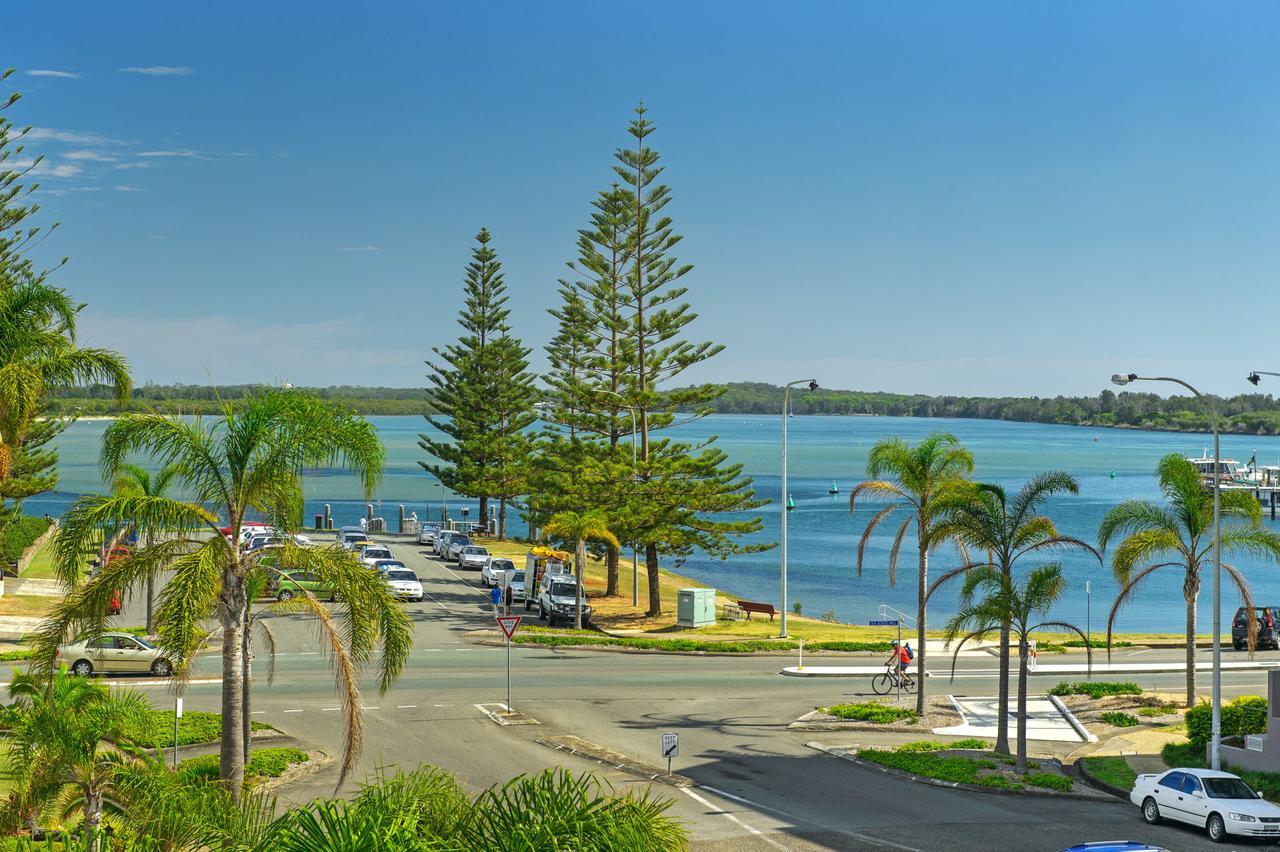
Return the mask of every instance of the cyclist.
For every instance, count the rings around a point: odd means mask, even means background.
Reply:
[[[896,640],[892,641],[892,652],[889,658],[885,662],[886,667],[892,667],[896,661],[898,674],[906,683],[910,683],[912,680],[908,670],[910,664],[913,656],[908,649]]]

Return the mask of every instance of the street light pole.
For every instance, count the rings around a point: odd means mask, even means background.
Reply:
[[[789,392],[793,386],[807,384],[810,390],[816,390],[818,385],[815,379],[790,381],[784,388],[784,402],[782,412],[781,493],[779,502],[781,514],[780,541],[780,558],[781,608],[780,633],[779,638],[787,638],[788,601],[787,596],[787,516],[788,506],[787,483],[787,436],[789,413]]]
[[[1213,563],[1214,567],[1213,592],[1212,681],[1212,718],[1210,753],[1211,770],[1220,770],[1221,720],[1221,532],[1220,503],[1221,463],[1219,426],[1216,409],[1210,400],[1196,388],[1183,380],[1171,377],[1143,377],[1131,373],[1113,375],[1111,382],[1123,386],[1135,381],[1161,381],[1177,384],[1191,391],[1202,405],[1210,417],[1214,441],[1213,507]],[[1256,372],[1249,379],[1255,383]],[[1194,665],[1194,654],[1189,664]]]

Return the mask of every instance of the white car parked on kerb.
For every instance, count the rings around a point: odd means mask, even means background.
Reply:
[[[1141,808],[1144,819],[1153,825],[1164,819],[1183,822],[1205,829],[1213,842],[1221,842],[1229,835],[1280,837],[1280,806],[1266,801],[1237,776],[1225,772],[1192,768],[1180,768],[1157,774],[1142,774],[1136,778],[1130,796],[1131,802]]]
[[[510,559],[489,556],[481,569],[481,584],[487,587],[496,586],[504,586],[504,577],[507,572],[515,570],[515,563]]]

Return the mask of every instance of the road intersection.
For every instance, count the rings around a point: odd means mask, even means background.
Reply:
[[[473,791],[552,766],[596,773],[620,791],[645,786],[673,801],[672,812],[689,826],[697,849],[745,852],[758,849],[1055,850],[1088,840],[1127,838],[1149,840],[1176,850],[1210,848],[1207,839],[1187,828],[1144,826],[1135,808],[1116,802],[987,795],[920,785],[833,758],[806,745],[816,735],[787,729],[787,724],[817,706],[869,698],[870,678],[808,680],[779,676],[793,656],[672,656],[516,645],[513,652],[512,705],[541,724],[506,727],[497,726],[478,706],[506,701],[506,649],[473,641],[465,634],[494,627],[493,614],[477,578],[441,564],[423,549],[403,540],[392,542],[392,551],[423,579],[426,600],[406,605],[416,627],[415,648],[401,677],[389,694],[379,696],[371,678],[363,682],[366,727],[360,768],[344,792],[374,770],[431,763],[453,772]],[[332,677],[313,626],[304,617],[267,615],[279,647],[274,682],[268,685],[261,660],[255,667],[253,720],[270,723],[312,747],[335,753],[341,740],[341,718]],[[662,732],[680,733],[680,752],[673,769],[697,785],[685,789],[647,781],[588,759],[539,744],[539,738],[571,735],[657,766]],[[995,694],[990,660],[962,658],[954,685],[943,675],[931,678],[931,687],[975,696]],[[189,709],[218,710],[217,657],[201,659],[196,677],[213,681],[193,683],[185,695]],[[290,802],[333,794],[337,771],[329,768],[286,790]],[[1261,671],[1223,673],[1227,696],[1263,691]],[[1127,675],[1146,686],[1177,692],[1184,679],[1180,672]],[[1141,656],[1145,663],[1181,657],[1182,651],[1157,649]],[[874,742],[874,733],[850,737],[827,733],[824,742]],[[1046,688],[1057,680],[1045,675],[1032,688]],[[166,699],[149,691],[158,706]]]

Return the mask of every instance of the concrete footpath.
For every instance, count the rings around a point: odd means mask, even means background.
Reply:
[[[1186,672],[1185,662],[1129,662],[1095,663],[1091,668],[1086,664],[1039,664],[1030,674],[1034,676],[1058,676],[1072,674],[1132,674]],[[780,674],[791,677],[863,677],[882,673],[885,669],[884,665],[842,666],[806,666],[802,667],[794,666],[782,668]],[[1223,671],[1267,671],[1280,668],[1280,661],[1225,661],[1221,664]],[[989,677],[999,673],[997,668],[967,669],[956,670],[955,678],[974,677]],[[1198,662],[1195,667],[1197,671],[1212,671],[1212,662]],[[926,670],[926,676],[931,677],[939,676],[934,670]],[[948,671],[943,676],[950,676]]]

